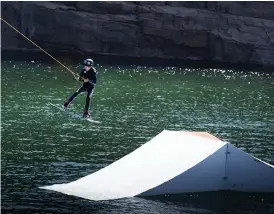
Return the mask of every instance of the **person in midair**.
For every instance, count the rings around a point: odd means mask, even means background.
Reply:
[[[63,105],[65,110],[67,110],[69,104],[73,101],[75,97],[79,95],[80,93],[87,92],[86,101],[84,109],[83,116],[84,117],[90,116],[89,111],[89,107],[91,99],[93,94],[97,79],[97,73],[95,68],[91,66],[94,64],[92,59],[85,59],[83,64],[84,66],[79,76],[80,77],[76,77],[76,80],[84,82],[83,83],[83,85],[66,100]]]

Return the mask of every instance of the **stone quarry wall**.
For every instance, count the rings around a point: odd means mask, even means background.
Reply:
[[[274,66],[274,2],[268,2],[56,2],[1,2],[2,17],[31,39],[47,50],[74,53],[99,54],[113,56],[130,56],[134,57],[201,61],[206,60],[217,62],[252,64],[268,66]],[[1,43],[2,51],[9,50],[33,50],[37,48],[26,41],[2,22],[1,33]]]

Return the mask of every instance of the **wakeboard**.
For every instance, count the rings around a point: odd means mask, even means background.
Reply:
[[[52,104],[54,103],[48,103],[52,106],[69,115],[73,118],[81,119],[82,120],[86,120],[90,122],[97,123],[102,123],[99,121],[94,120],[89,117],[83,117],[81,113],[81,115],[79,114],[74,113],[64,109],[62,105]]]

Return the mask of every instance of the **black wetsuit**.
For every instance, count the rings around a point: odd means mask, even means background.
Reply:
[[[95,86],[97,81],[97,74],[95,68],[91,67],[90,70],[86,71],[85,69],[82,70],[80,74],[80,81],[83,81],[83,79],[81,79],[81,77],[89,80],[87,81],[89,82],[84,82],[82,86],[68,99],[68,103],[69,103],[77,96],[81,93],[86,92],[87,92],[86,102],[85,107],[85,112],[87,112],[89,108],[90,100],[92,96],[94,89]]]
[[[84,83],[83,86],[87,86],[91,84],[91,85],[96,84],[97,78],[97,74],[95,68],[91,67],[90,70],[86,71],[85,69],[82,70],[80,74],[80,77],[82,77],[89,80],[89,82]]]

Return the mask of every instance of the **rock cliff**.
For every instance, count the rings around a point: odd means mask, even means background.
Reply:
[[[95,54],[111,56],[119,56],[166,59],[205,61],[250,64],[274,67],[274,2],[268,2],[53,2],[40,2],[1,2],[2,17],[28,37],[48,51],[87,54]],[[28,42],[2,22],[1,25],[2,51],[13,50],[33,50],[37,48]]]

